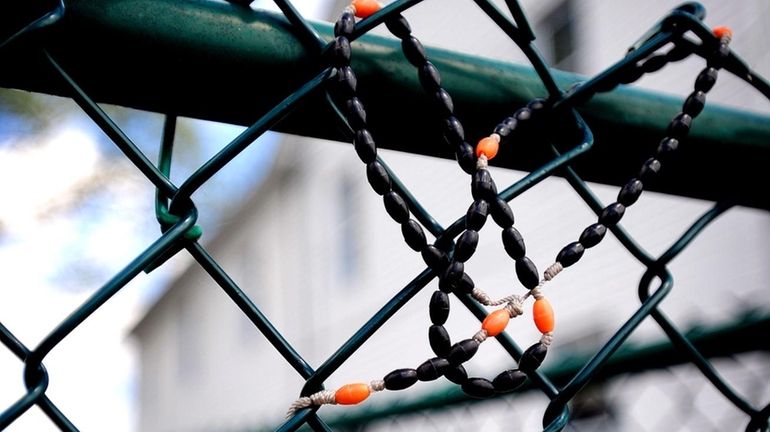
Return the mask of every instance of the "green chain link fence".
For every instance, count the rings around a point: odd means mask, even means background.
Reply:
[[[330,28],[309,24],[287,0],[275,0],[285,18],[206,1],[176,2],[123,1],[108,9],[101,1],[33,2],[39,9],[19,7],[3,28],[1,85],[70,96],[157,189],[156,211],[163,234],[46,336],[37,346],[31,349],[0,323],[0,340],[24,365],[25,394],[0,413],[0,429],[8,426],[36,404],[60,430],[78,430],[45,394],[50,381],[43,360],[95,311],[143,271],[149,272],[182,250],[190,254],[306,382],[301,394],[322,390],[324,381],[436,275],[429,268],[414,278],[318,367],[308,364],[198,241],[202,233],[196,224],[198,212],[191,195],[263,133],[275,129],[351,141],[346,123],[323,92],[331,71],[324,58]],[[685,154],[696,161],[658,187],[666,192],[719,200],[659,257],[649,254],[619,225],[611,231],[646,270],[639,284],[640,307],[600,348],[556,369],[532,372],[527,391],[540,391],[552,401],[543,416],[546,431],[561,430],[571,421],[567,406],[586,385],[615,376],[686,363],[694,365],[716,390],[745,415],[746,430],[767,430],[770,405],[754,406],[720,376],[707,358],[770,349],[768,337],[742,337],[768,334],[768,317],[756,317],[702,334],[687,334],[661,312],[660,306],[674,286],[668,266],[713,221],[736,204],[770,209],[766,188],[769,176],[761,168],[770,151],[770,129],[766,118],[719,109],[707,109],[702,120],[711,130],[690,140],[702,145],[699,154]],[[532,43],[533,34],[517,2],[506,0],[513,22],[490,1],[476,0],[481,9],[527,53],[535,70],[496,69],[496,81],[510,84],[512,94],[493,94],[474,84],[458,91],[457,103],[477,104],[482,97],[488,113],[503,113],[546,90],[561,109],[581,108],[581,114],[561,126],[575,129],[583,136],[578,144],[565,150],[546,143],[529,153],[500,161],[500,165],[531,171],[526,177],[502,190],[499,196],[508,202],[549,176],[561,175],[598,216],[604,206],[576,170],[577,165],[591,179],[615,184],[624,179],[606,163],[615,156],[604,147],[594,146],[594,130],[600,138],[627,136],[632,154],[667,124],[656,115],[655,107],[674,105],[670,100],[645,97],[626,89],[598,96],[616,86],[623,71],[674,40],[691,54],[706,56],[703,46],[683,34],[711,35],[701,21],[704,11],[695,3],[686,4],[667,16],[621,61],[566,93],[561,90],[577,80],[576,76],[550,72]],[[217,95],[222,89],[195,88],[194,95],[162,75],[137,87],[111,88],[88,71],[82,53],[65,47],[92,37],[97,27],[116,42],[102,60],[138,56],[163,65],[162,52],[148,50],[142,32],[152,28],[177,49],[200,44],[178,56],[183,68],[185,57],[214,51],[221,40],[205,39],[206,19],[227,37],[234,16],[262,24],[263,40],[241,35],[230,42],[234,47],[222,60],[211,72],[219,78],[236,76],[233,82],[244,83],[243,74],[263,67],[261,78],[274,84],[260,99],[232,102]],[[247,129],[178,186],[169,180],[177,114],[251,124]],[[393,44],[364,34],[390,17],[421,2],[414,0],[399,0],[356,25],[355,37],[362,37],[360,75],[381,78],[393,88],[373,90],[365,98],[386,100],[413,91],[394,82],[406,72],[402,60],[384,59],[374,48]],[[168,113],[157,165],[151,162],[96,103],[96,99]],[[277,429],[282,431],[295,430],[305,424],[316,430],[331,430],[330,422],[341,428],[448,405],[470,403],[462,394],[452,393],[403,406],[325,421],[316,408],[300,410]],[[396,187],[417,219],[436,237],[451,240],[462,231],[462,218],[447,227],[441,227],[394,176]],[[654,320],[669,338],[667,343],[626,351],[621,346],[644,320]],[[733,53],[724,67],[770,98],[770,86]],[[463,73],[466,57],[431,51],[435,64],[449,75]],[[718,159],[727,175],[717,180],[704,176],[690,179]],[[470,68],[470,74],[484,80],[499,66],[490,61]],[[503,335],[498,341],[515,361],[523,352],[513,339]],[[172,37],[182,24],[202,31],[193,42]],[[487,311],[466,295],[457,297],[481,321]],[[437,144],[409,151],[447,157]],[[383,146],[404,150],[397,137],[384,132]],[[488,126],[471,114],[466,128],[474,133]],[[619,119],[607,114],[614,105],[629,113]],[[397,120],[411,129],[408,106]],[[390,77],[382,75],[383,62],[391,62]],[[247,62],[240,71],[226,66],[241,61]],[[138,72],[127,66],[116,77]],[[141,19],[130,10],[144,9]],[[125,40],[139,44],[133,52]],[[213,101],[217,111],[205,107]],[[251,89],[237,88],[246,95]]]

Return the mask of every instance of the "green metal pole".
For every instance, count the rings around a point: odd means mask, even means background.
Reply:
[[[295,35],[285,17],[223,3],[204,0],[190,0],[181,5],[177,0],[70,0],[64,18],[35,37],[22,38],[3,48],[0,86],[64,95],[66,91],[35,55],[30,45],[42,42],[95,100],[148,110],[238,124],[249,125],[325,68],[317,49]],[[675,166],[662,172],[662,177],[652,190],[714,200],[731,200],[743,205],[770,209],[770,197],[765,188],[770,182],[770,118],[709,105],[696,122]],[[442,140],[440,121],[432,116],[414,70],[404,59],[396,40],[366,35],[354,43],[354,66],[359,77],[360,94],[368,106],[368,123],[381,147],[451,159],[452,153]],[[597,139],[593,149],[573,165],[585,180],[621,185],[659,141],[671,117],[679,110],[681,100],[623,87],[612,93],[599,95],[580,110]],[[532,68],[430,48],[429,57],[442,72],[443,85],[452,95],[470,141],[487,134],[497,122],[526,101],[547,94]],[[321,91],[317,92],[274,127],[278,131],[337,140],[344,138]],[[530,172],[548,160],[548,146],[537,135],[503,151],[494,161],[498,165]],[[564,89],[584,78],[573,74],[555,73],[557,83]],[[314,24],[314,29],[327,41],[333,33],[329,24]]]

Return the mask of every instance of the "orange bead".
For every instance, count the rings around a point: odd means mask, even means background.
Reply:
[[[723,37],[732,38],[733,34],[732,30],[729,27],[725,26],[721,26],[713,28],[713,33],[717,38],[722,39]]]
[[[374,0],[353,0],[351,4],[355,9],[355,15],[360,18],[365,18],[373,14],[381,9],[381,6],[378,1]]]
[[[504,309],[500,309],[489,314],[484,320],[482,324],[482,329],[486,331],[489,336],[493,337],[498,335],[504,331],[510,319],[510,315],[508,311]]]
[[[335,393],[335,400],[337,404],[346,405],[352,405],[360,403],[368,397],[370,393],[369,385],[362,383],[354,383],[345,385],[338,389]]]
[[[547,333],[553,331],[555,325],[554,312],[549,302],[546,299],[542,298],[535,301],[533,307],[533,316],[535,324],[539,331],[543,333]]]
[[[498,151],[499,147],[499,140],[495,139],[496,138],[490,136],[481,139],[477,144],[476,150],[477,158],[484,154],[488,160],[493,159],[496,155]]]

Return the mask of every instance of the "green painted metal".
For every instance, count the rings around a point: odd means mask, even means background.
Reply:
[[[314,23],[303,33],[294,30],[284,17],[207,0],[189,0],[181,8],[176,0],[74,0],[67,2],[67,14],[49,33],[46,45],[95,100],[154,111],[247,125],[325,69],[311,31],[328,40],[332,37],[329,24]],[[770,209],[770,198],[762,188],[770,182],[770,172],[764,168],[770,157],[770,118],[716,107],[708,107],[695,124],[687,145],[682,147],[682,158],[692,162],[665,173],[656,190],[713,200],[730,199],[744,205]],[[440,138],[440,125],[421,114],[429,111],[413,69],[406,63],[395,40],[365,35],[354,44],[354,64],[361,83],[362,98],[378,102],[369,104],[369,121],[381,147],[443,157],[453,157]],[[582,158],[573,165],[585,179],[614,185],[625,181],[628,170],[655,145],[681,102],[673,98],[623,87],[609,94],[599,94],[580,110],[597,137],[590,158]],[[546,94],[546,88],[532,68],[433,49],[429,56],[442,72],[443,84],[452,94],[469,137],[483,136],[495,123],[524,102]],[[345,134],[333,125],[335,116],[321,92],[317,92],[270,127],[292,133],[346,141]],[[49,74],[47,68],[16,68],[12,66],[35,64],[35,53],[18,44],[3,55],[10,59],[0,73],[0,85],[64,95],[68,90]],[[498,165],[529,171],[537,168],[545,158],[536,145],[523,144],[513,152],[504,152],[494,161]],[[554,72],[555,81],[563,90],[585,78],[573,74]],[[94,67],[93,58],[99,58],[99,67]],[[408,139],[399,133],[409,129]]]
[[[349,141],[350,127],[322,87],[332,71],[321,58],[330,27],[306,22],[288,0],[276,0],[286,18],[212,2],[192,0],[183,4],[168,0],[75,0],[68,2],[65,18],[48,30],[18,36],[0,52],[7,68],[0,69],[0,84],[70,96],[156,188],[156,214],[163,234],[46,336],[36,349],[30,350],[0,323],[0,342],[24,363],[27,392],[0,414],[0,429],[5,428],[35,404],[62,430],[78,430],[45,394],[50,380],[42,361],[60,342],[139,273],[161,265],[169,257],[186,250],[306,382],[301,394],[313,393],[393,315],[437,276],[430,268],[423,271],[395,295],[316,369],[305,361],[198,241],[202,233],[195,223],[198,211],[192,199],[195,191],[269,128]],[[545,431],[560,431],[571,418],[566,404],[589,382],[615,374],[690,362],[750,421],[747,430],[767,430],[770,406],[756,408],[721,379],[707,357],[768,348],[766,340],[740,337],[749,333],[767,334],[767,318],[752,326],[710,330],[706,335],[685,334],[658,309],[674,285],[667,264],[734,203],[768,208],[763,162],[768,160],[768,119],[712,107],[695,122],[709,127],[695,130],[682,157],[690,162],[662,181],[667,192],[726,200],[706,212],[658,258],[648,253],[620,226],[611,227],[612,233],[646,270],[638,286],[640,306],[597,351],[555,370],[530,372],[528,382],[551,400],[543,418]],[[515,105],[547,92],[569,129],[570,142],[523,144],[514,156],[500,157],[502,165],[530,170],[526,177],[502,190],[498,196],[508,202],[547,177],[560,174],[597,215],[604,206],[584,180],[591,179],[613,183],[653,147],[679,103],[669,98],[626,89],[595,97],[578,113],[567,109],[574,103],[614,84],[624,67],[646,56],[672,39],[676,25],[710,38],[699,19],[702,8],[692,3],[684,4],[655,26],[624,59],[565,95],[560,91],[581,78],[549,71],[532,43],[532,32],[516,1],[505,1],[516,22],[509,21],[489,0],[474,1],[519,45],[533,64],[531,69],[434,50],[429,52],[456,101],[469,134],[479,134]],[[440,141],[438,128],[416,115],[425,109],[416,80],[390,40],[364,36],[355,51],[363,96],[384,102],[368,113],[375,120],[371,127],[385,147],[443,157],[448,155]],[[177,187],[169,180],[176,115],[186,115],[251,125]],[[156,167],[97,105],[98,100],[168,113]],[[394,187],[404,198],[415,216],[438,240],[437,245],[451,252],[453,239],[462,231],[462,218],[444,229],[391,172]],[[648,317],[656,321],[672,343],[640,349],[624,346],[629,337]],[[306,424],[315,430],[332,430],[314,408],[305,408],[277,428],[289,432]],[[398,0],[358,25],[355,37],[420,0]],[[733,56],[725,68],[751,82],[770,99],[770,86]],[[458,402],[457,395],[379,411],[383,415]],[[515,361],[523,352],[511,337],[503,333],[495,338]],[[457,297],[481,321],[487,311],[466,294]],[[406,98],[415,102],[399,113],[387,108]],[[410,142],[396,132],[413,127]],[[725,177],[707,176],[716,169]],[[690,51],[703,55],[691,42]],[[90,61],[98,55],[98,68]]]

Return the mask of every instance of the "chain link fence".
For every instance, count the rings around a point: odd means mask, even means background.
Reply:
[[[315,430],[331,430],[332,426],[357,430],[404,429],[441,429],[462,419],[464,430],[474,426],[488,430],[491,417],[527,430],[544,426],[546,430],[658,430],[662,428],[721,429],[741,422],[749,430],[767,430],[770,408],[766,386],[768,338],[762,336],[767,329],[767,317],[754,317],[748,327],[728,326],[732,331],[712,329],[705,335],[688,335],[660,309],[674,287],[669,262],[683,251],[720,215],[746,200],[743,189],[710,208],[661,255],[649,254],[621,225],[610,228],[613,234],[646,270],[639,285],[640,306],[600,347],[567,368],[530,372],[527,392],[481,402],[470,402],[457,393],[437,403],[416,403],[412,408],[401,406],[401,413],[379,413],[379,419],[326,419],[317,407],[300,409],[277,429],[282,431],[295,430],[305,425]],[[323,91],[335,72],[324,58],[330,44],[300,15],[289,1],[275,0],[297,42],[321,55],[320,68],[219,152],[178,186],[169,180],[177,116],[170,112],[167,117],[156,165],[118,127],[53,51],[48,50],[47,25],[54,29],[70,11],[65,3],[54,3],[48,13],[31,12],[30,25],[21,20],[6,33],[3,49],[24,47],[57,78],[56,91],[71,97],[157,190],[156,215],[163,234],[55,328],[35,347],[28,346],[0,323],[0,342],[23,363],[26,392],[0,413],[0,428],[8,427],[33,406],[38,406],[60,430],[78,429],[46,394],[51,379],[43,363],[51,352],[99,308],[143,271],[152,271],[177,253],[188,253],[218,285],[306,383],[297,393],[307,395],[322,389],[327,378],[343,365],[381,326],[437,276],[429,267],[388,301],[333,354],[317,367],[308,363],[198,241],[203,232],[196,224],[199,211],[191,196],[266,131],[274,128],[284,116],[302,108],[307,99]],[[508,202],[553,174],[563,176],[578,196],[599,216],[605,206],[572,166],[581,155],[591,158],[593,129],[575,110],[597,94],[661,68],[667,63],[693,54],[709,58],[713,41],[710,30],[702,24],[703,10],[693,2],[676,9],[645,35],[627,56],[603,72],[563,94],[527,34],[532,30],[517,2],[505,1],[512,20],[493,2],[477,0],[481,10],[529,54],[544,88],[550,91],[551,104],[570,114],[550,120],[581,136],[569,149],[543,142],[542,149],[550,158],[522,179],[501,190],[499,197]],[[444,229],[391,172],[394,188],[403,196],[417,221],[448,244],[463,230],[462,218]],[[624,353],[620,348],[643,322],[655,321],[671,341],[666,350],[649,354],[643,348]],[[357,24],[354,35],[358,37],[420,2],[404,0],[395,2]],[[770,87],[733,52],[723,66],[770,98]],[[498,341],[515,362],[521,359],[522,350],[513,338],[503,334]],[[458,300],[481,321],[488,312],[468,295],[458,293]],[[660,407],[658,416],[640,417],[620,414],[653,405]],[[725,408],[691,412],[693,399],[707,399],[705,406],[718,403]],[[690,396],[670,396],[669,386],[690,388]],[[336,124],[350,127],[328,97],[328,108],[337,112]],[[548,399],[547,409],[532,409],[531,400],[539,400]],[[655,54],[670,43],[677,47],[674,54]],[[708,357],[747,353],[712,363]],[[764,205],[762,199],[749,193],[749,203]],[[735,383],[743,392],[732,389]]]

